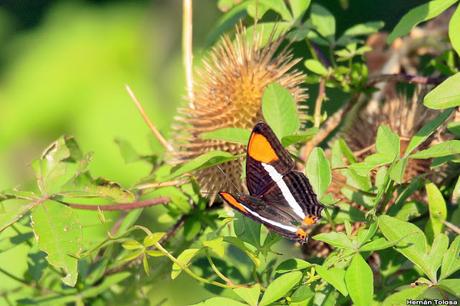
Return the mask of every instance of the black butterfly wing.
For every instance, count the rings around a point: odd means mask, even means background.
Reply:
[[[301,221],[295,216],[284,210],[279,209],[279,206],[263,202],[260,198],[244,195],[240,196],[236,196],[222,191],[219,195],[230,205],[246,216],[258,222],[263,224],[271,230],[291,240],[298,240],[297,231]]]
[[[281,181],[278,181],[260,197],[263,202],[271,203],[279,208],[277,210],[284,210],[288,212],[293,212],[303,220],[306,216],[313,216],[320,218],[323,207],[319,202],[307,178],[303,173],[296,171],[291,171],[283,176]]]
[[[252,131],[247,148],[246,173],[246,179],[249,192],[252,196],[260,196],[274,184],[274,180],[267,170],[269,166],[282,176],[283,175],[294,169],[295,163],[281,144],[272,130],[265,122],[260,122],[255,125]]]

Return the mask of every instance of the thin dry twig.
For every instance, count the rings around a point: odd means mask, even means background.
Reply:
[[[346,115],[351,108],[353,103],[350,101],[354,101],[358,98],[352,98],[345,106],[335,113],[330,117],[328,119],[320,130],[305,146],[302,155],[302,160],[307,161],[309,155],[313,149],[315,147],[321,143],[325,139],[337,128],[342,121],[342,117]]]
[[[158,197],[160,198],[149,199],[147,200],[137,201],[129,203],[119,203],[103,205],[79,204],[75,203],[71,203],[60,201],[59,202],[63,204],[72,208],[86,210],[91,210],[95,211],[99,210],[104,211],[126,211],[141,208],[164,204],[169,203],[169,198],[165,197]]]
[[[427,84],[435,85],[439,84],[446,78],[440,77],[429,77],[413,75],[405,74],[401,73],[399,74],[385,74],[377,75],[369,77],[369,79],[366,85],[368,88],[376,84],[376,83],[392,81],[404,82],[414,84],[429,85]]]
[[[457,226],[449,222],[444,220],[443,222],[446,226],[447,227],[458,235],[460,235],[460,228]]]
[[[130,85],[126,85],[125,87],[129,95],[134,103],[138,109],[143,119],[146,123],[154,135],[167,151],[172,152],[174,151],[173,147],[168,143],[155,126],[150,120],[146,114],[144,109],[139,101],[129,86]]]
[[[147,183],[141,184],[135,187],[136,189],[141,190],[152,189],[164,187],[175,186],[179,186],[185,183],[187,181],[183,180],[173,180],[175,181],[160,182],[156,183],[156,182],[151,183]]]
[[[182,49],[183,63],[185,71],[187,94],[189,102],[189,107],[194,110],[193,77],[192,64],[193,64],[192,41],[192,31],[193,27],[192,18],[192,13],[193,9],[192,0],[183,0],[182,39]]]

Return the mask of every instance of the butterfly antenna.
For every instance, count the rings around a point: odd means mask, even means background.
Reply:
[[[217,167],[224,176],[226,181],[235,188],[235,189],[238,193],[238,195],[241,195],[242,193],[239,188],[228,176],[218,164]]]

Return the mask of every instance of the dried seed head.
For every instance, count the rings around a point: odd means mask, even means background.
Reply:
[[[261,100],[265,87],[269,84],[275,82],[285,87],[290,91],[298,105],[307,97],[305,89],[301,87],[305,77],[303,73],[292,69],[297,62],[286,49],[279,51],[281,39],[269,39],[268,44],[262,45],[262,33],[254,33],[253,39],[247,40],[245,28],[239,27],[234,40],[226,36],[213,48],[209,56],[203,63],[203,69],[198,73],[199,79],[195,82],[193,107],[184,108],[179,110],[180,116],[176,118],[175,141],[176,152],[172,159],[177,163],[182,163],[210,151],[217,150],[227,151],[235,155],[245,153],[244,146],[222,141],[201,139],[199,134],[223,128],[230,127],[251,129],[256,123],[262,119],[261,106]],[[241,161],[232,161],[220,165],[225,175],[216,167],[209,168],[195,173],[202,190],[214,194],[221,190],[237,191],[235,186],[242,187],[241,178],[242,170]]]

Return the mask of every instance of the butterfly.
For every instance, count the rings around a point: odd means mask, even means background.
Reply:
[[[301,172],[294,170],[295,162],[284,148],[270,127],[265,122],[259,122],[254,127],[250,136],[247,148],[246,173],[246,183],[250,195],[242,194],[234,195],[227,192],[219,192],[220,196],[232,207],[248,217],[263,224],[271,230],[289,239],[298,241],[303,244],[308,241],[307,229],[317,222],[320,218],[323,207],[319,202],[306,176]]]

